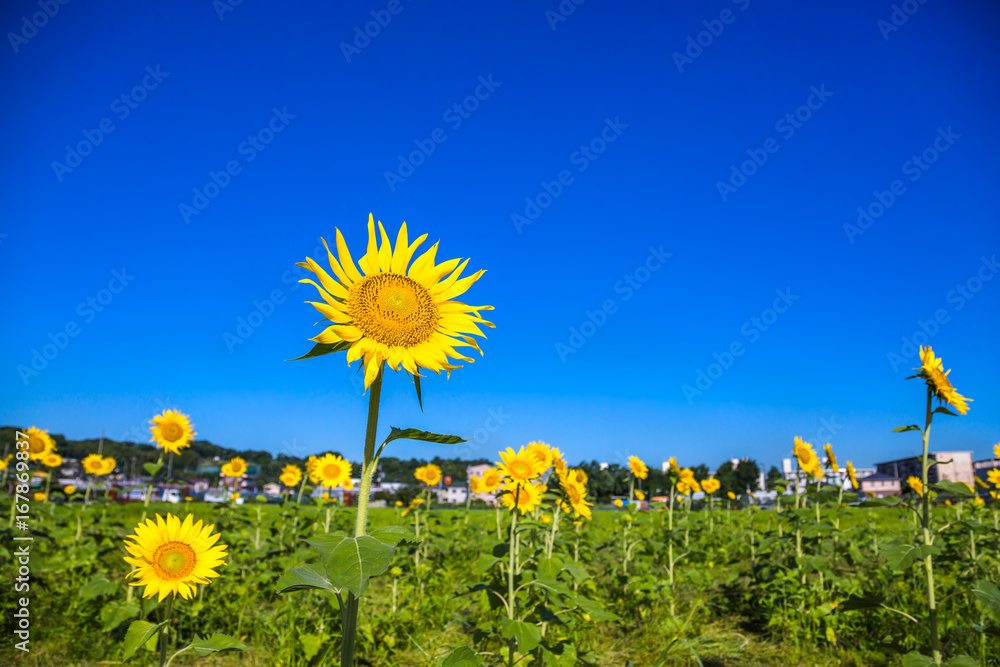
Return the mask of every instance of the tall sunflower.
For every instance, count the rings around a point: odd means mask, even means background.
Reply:
[[[137,580],[129,584],[133,586],[144,586],[143,599],[157,595],[160,602],[169,594],[178,594],[185,599],[191,599],[197,589],[196,584],[209,584],[212,578],[219,576],[214,569],[225,564],[227,545],[215,545],[221,534],[213,533],[214,525],[203,526],[203,521],[193,522],[193,515],[188,515],[182,523],[178,517],[168,513],[165,521],[160,515],[156,515],[156,520],[149,519],[135,527],[135,534],[127,537],[124,545],[132,557],[124,557],[125,561],[136,568],[127,576]]]
[[[922,364],[916,375],[910,377],[922,377],[933,394],[940,402],[947,403],[956,409],[958,413],[963,415],[967,413],[969,409],[968,403],[974,400],[965,397],[958,393],[948,378],[951,370],[944,371],[942,359],[935,357],[931,346],[920,346],[920,356]]]
[[[189,416],[176,410],[164,410],[162,414],[154,416],[150,422],[151,441],[155,442],[157,447],[161,448],[165,451],[180,454],[180,450],[188,447],[196,434],[193,429]]]
[[[48,454],[56,450],[55,442],[49,434],[47,430],[42,430],[32,426],[27,429],[26,433],[28,445],[28,451],[29,459],[33,461],[40,460]]]
[[[492,306],[470,306],[453,299],[467,291],[483,274],[484,269],[460,279],[468,262],[455,259],[436,264],[437,243],[409,264],[417,248],[428,237],[424,234],[410,244],[405,221],[401,226],[394,249],[380,221],[376,235],[374,218],[370,214],[368,224],[368,248],[356,266],[340,230],[336,229],[337,258],[326,246],[333,278],[312,258],[298,265],[316,274],[319,284],[309,278],[299,281],[314,284],[324,302],[310,302],[331,324],[312,341],[347,349],[347,363],[362,359],[365,370],[365,390],[374,382],[383,361],[396,371],[402,367],[415,376],[421,375],[420,369],[449,372],[460,367],[451,363],[452,358],[470,362],[474,360],[456,351],[457,347],[470,347],[483,354],[472,334],[485,337],[478,325],[495,326],[480,317],[480,311],[492,310]]]
[[[351,482],[352,464],[340,456],[328,453],[316,459],[313,465],[311,478],[314,483],[325,487],[332,488],[339,486],[347,487]]]
[[[629,457],[628,462],[629,469],[634,476],[639,479],[646,479],[648,475],[649,470],[645,463],[635,455]]]
[[[720,482],[714,478],[708,478],[701,483],[701,487],[704,492],[709,495],[713,494],[718,491],[721,486]]]
[[[505,451],[499,451],[501,462],[496,463],[501,475],[514,482],[525,482],[539,476],[538,462],[532,454],[522,446],[516,454],[512,448],[508,447]]]
[[[847,474],[851,484],[853,490],[858,490],[859,488],[855,469],[852,462],[848,461],[846,465]]]
[[[546,486],[541,483],[530,482],[508,482],[504,487],[505,492],[500,499],[503,505],[509,509],[517,508],[523,516],[541,504],[541,500],[546,490]]]
[[[824,452],[825,452],[830,466],[834,474],[839,474],[839,468],[837,460],[831,444],[827,443],[824,447]]]

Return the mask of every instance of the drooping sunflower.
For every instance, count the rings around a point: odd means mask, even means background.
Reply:
[[[314,483],[329,488],[340,486],[345,486],[351,482],[352,464],[340,456],[328,453],[316,459],[313,468],[313,472],[315,476]]]
[[[132,557],[125,556],[124,561],[136,567],[127,577],[137,580],[129,583],[133,586],[144,586],[143,599],[157,595],[160,602],[169,594],[178,594],[185,599],[191,599],[196,591],[196,584],[209,584],[212,578],[219,576],[215,569],[225,563],[227,545],[215,545],[221,535],[213,533],[214,525],[203,526],[203,521],[193,522],[193,515],[188,515],[182,523],[178,517],[168,513],[165,521],[158,513],[155,520],[149,519],[135,527],[135,534],[126,538],[125,545]]]
[[[410,244],[405,221],[401,226],[394,250],[380,221],[377,238],[374,217],[370,214],[368,224],[368,248],[356,267],[341,231],[336,229],[337,258],[326,245],[333,278],[311,257],[298,265],[314,273],[320,282],[306,279],[299,281],[314,284],[324,302],[309,302],[332,324],[312,340],[323,344],[338,345],[347,350],[347,363],[363,359],[366,390],[375,379],[383,361],[396,371],[401,366],[414,375],[421,375],[420,369],[449,372],[460,367],[451,363],[452,358],[470,362],[474,360],[456,351],[456,347],[470,347],[483,354],[472,335],[485,336],[477,325],[495,326],[479,316],[482,310],[492,310],[492,306],[470,306],[452,299],[467,291],[486,271],[482,270],[460,279],[469,261],[455,259],[436,264],[437,243],[409,264],[417,248],[428,237],[424,234]]]
[[[923,485],[921,479],[915,476],[911,476],[907,478],[907,484],[916,492],[918,496],[923,496]]]
[[[434,464],[428,464],[418,467],[414,472],[414,477],[425,484],[430,487],[437,486],[440,482],[442,478],[442,471],[440,467]]]
[[[226,464],[222,465],[222,473],[227,477],[235,478],[246,474],[247,470],[247,462],[241,457],[234,457]]]
[[[46,455],[56,450],[55,442],[49,434],[47,430],[42,430],[32,426],[26,432],[28,446],[27,448],[29,459],[33,461],[41,460]]]
[[[82,460],[81,464],[86,474],[98,476],[104,475],[104,457],[98,454],[90,454]]]
[[[824,447],[824,452],[825,452],[830,466],[834,474],[839,474],[839,468],[837,460],[831,444],[827,443]]]
[[[628,458],[628,465],[631,472],[637,479],[647,479],[649,469],[643,461],[636,456],[633,455]]]
[[[540,474],[537,461],[533,455],[522,446],[516,454],[512,448],[508,447],[505,451],[498,452],[501,461],[496,463],[501,475],[513,482],[525,482],[534,478]]]
[[[859,488],[855,469],[852,462],[848,461],[846,465],[847,475],[852,487],[852,489],[856,490]]]
[[[63,462],[62,456],[54,452],[50,452],[41,459],[42,465],[50,468],[54,468],[62,466]]]
[[[514,509],[516,502],[516,507],[523,515],[533,510],[536,506],[540,505],[542,497],[546,490],[546,486],[539,483],[529,482],[516,482],[510,481],[504,485],[505,493],[501,496],[503,505],[509,509]]]
[[[941,403],[947,403],[956,409],[958,413],[963,415],[967,413],[969,409],[968,403],[974,399],[967,398],[958,393],[948,378],[951,370],[944,371],[942,359],[935,357],[931,346],[920,346],[920,356],[922,364],[916,375],[910,377],[920,377],[924,379],[931,392]]]
[[[189,416],[176,410],[164,410],[162,414],[154,416],[150,422],[151,441],[155,442],[157,447],[179,455],[181,450],[189,446],[195,435]]]
[[[721,486],[720,482],[714,478],[708,478],[701,483],[701,487],[704,492],[709,495],[713,494],[718,491]]]
[[[286,487],[295,487],[301,482],[303,475],[302,470],[297,466],[293,464],[289,464],[284,466],[278,480]]]
[[[805,469],[808,465],[812,455],[814,455],[811,444],[805,441],[799,435],[794,437],[793,453],[798,461],[800,468]]]

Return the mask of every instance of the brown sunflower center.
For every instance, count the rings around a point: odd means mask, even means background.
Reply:
[[[151,560],[152,568],[159,578],[173,581],[187,576],[194,568],[197,562],[196,554],[190,545],[180,542],[167,542],[156,549]]]
[[[400,274],[381,273],[366,277],[352,286],[348,301],[348,311],[354,325],[367,337],[389,346],[413,347],[429,339],[436,329],[439,318],[439,314],[430,292],[416,281]]]
[[[46,446],[45,442],[42,438],[35,436],[29,436],[28,448],[30,453],[33,454],[37,454],[45,450]]]
[[[162,437],[169,442],[174,442],[180,439],[183,433],[183,429],[176,423],[172,422],[168,422],[161,425],[160,429]]]
[[[336,464],[331,463],[324,466],[323,473],[326,479],[330,480],[334,480],[340,476],[342,471],[340,466]]]
[[[515,459],[511,463],[509,468],[512,475],[517,478],[526,478],[531,476],[532,470],[532,466],[524,461]]]

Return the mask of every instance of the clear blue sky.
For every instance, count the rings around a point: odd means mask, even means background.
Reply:
[[[478,437],[468,450],[397,441],[388,451],[397,456],[482,455],[542,438],[578,459],[616,461],[635,453],[654,465],[674,454],[685,465],[749,455],[770,465],[789,455],[793,436],[834,444],[840,455],[863,465],[916,452],[918,436],[888,432],[922,418],[923,387],[903,379],[917,362],[911,342],[924,322],[959,391],[975,400],[968,416],[939,421],[932,434],[933,449],[970,449],[983,459],[1000,438],[1000,300],[998,208],[998,11],[994,2],[912,3],[916,13],[894,17],[891,2],[789,3],[732,2],[619,4],[590,0],[561,17],[556,0],[450,7],[406,0],[317,7],[316,3],[188,2],[107,6],[70,1],[47,19],[34,1],[18,0],[2,11],[5,143],[0,176],[6,204],[0,246],[5,343],[0,350],[0,424],[37,425],[73,438],[135,434],[164,406],[191,413],[200,436],[226,446],[309,453],[332,447],[360,459],[366,406],[342,357],[293,362],[316,332],[312,288],[295,284],[291,269],[339,226],[360,254],[369,210],[394,233],[401,221],[441,242],[441,257],[467,257],[488,272],[467,295],[469,302],[496,306],[484,357],[451,376],[426,380],[422,415],[404,376],[388,378],[381,423]],[[269,313],[244,341],[231,342],[257,302]]]

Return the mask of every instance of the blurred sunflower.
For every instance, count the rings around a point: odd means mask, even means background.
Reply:
[[[729,500],[734,501],[736,500],[736,496],[734,492],[730,491],[726,493]]]
[[[1000,487],[1000,468],[995,468],[987,471],[987,478],[990,483],[997,487]]]
[[[66,485],[62,490],[65,495],[70,496],[68,495],[73,495],[76,491],[76,490],[75,486],[71,485]]]
[[[326,245],[333,278],[310,257],[298,265],[314,273],[320,284],[306,278],[299,282],[314,284],[324,302],[310,302],[331,324],[312,341],[332,345],[347,344],[347,363],[363,359],[366,390],[375,379],[384,361],[396,371],[401,366],[415,376],[423,369],[449,372],[461,366],[451,365],[451,358],[470,362],[474,360],[456,351],[456,347],[470,347],[483,354],[472,334],[485,337],[478,325],[495,326],[480,317],[479,311],[492,310],[492,306],[470,306],[452,299],[466,292],[486,271],[482,270],[460,279],[469,261],[454,259],[436,265],[437,243],[409,264],[417,248],[428,237],[424,234],[410,244],[405,221],[401,226],[394,250],[380,221],[377,238],[374,219],[370,214],[368,224],[368,248],[356,267],[340,230],[336,229],[337,258]]]
[[[4,470],[8,467],[10,462],[13,458],[13,454],[9,454],[0,460],[0,471]]]
[[[224,476],[232,478],[239,477],[247,473],[247,465],[245,460],[241,457],[233,457],[228,463],[223,465],[221,471]]]
[[[91,454],[84,458],[81,464],[86,474],[99,476],[104,474],[103,472],[104,468],[103,457],[98,454]]]
[[[515,505],[522,515],[532,511],[535,507],[540,505],[542,497],[546,490],[545,485],[539,483],[527,482],[509,482],[504,485],[505,493],[501,496],[501,501],[506,508],[510,509],[514,509]]]
[[[113,473],[117,465],[116,460],[112,457],[104,457],[101,461],[101,471],[97,474],[102,476],[107,475]]]
[[[537,475],[541,476],[551,467],[558,450],[554,450],[550,445],[540,441],[534,441],[527,444],[527,450],[530,456],[535,460]]]
[[[634,493],[635,497],[639,500],[645,500],[645,494],[640,490],[636,490]]]
[[[56,450],[56,446],[54,441],[49,435],[47,430],[42,430],[32,426],[27,429],[26,433],[28,446],[27,448],[29,459],[33,461],[40,460],[46,455]]]
[[[241,498],[241,494],[238,492],[232,492],[230,496],[230,500],[235,501],[239,500]]]
[[[474,475],[471,476],[469,481],[471,493],[476,494],[482,494],[483,492],[482,477]]]
[[[720,482],[714,478],[708,478],[701,483],[701,487],[704,492],[709,495],[713,494],[718,491],[721,486]]]
[[[623,508],[624,506],[624,502],[620,499],[614,499],[613,501],[613,505],[618,508]]]
[[[33,499],[36,501],[40,502],[46,500],[47,496],[44,492],[35,492],[33,495]]]
[[[289,464],[284,466],[278,480],[286,487],[295,487],[300,483],[303,477],[303,472],[299,467],[293,464]]]
[[[499,451],[500,462],[496,463],[501,475],[513,482],[524,482],[539,476],[538,463],[534,456],[522,446],[516,454],[512,448],[508,447],[506,451]]]
[[[425,484],[430,487],[436,486],[441,482],[442,476],[442,471],[440,467],[434,464],[428,464],[417,468],[414,472],[414,477]]]
[[[907,478],[907,485],[911,487],[917,494],[919,496],[923,496],[923,485],[921,479],[915,476],[911,476]]]
[[[852,487],[852,489],[857,490],[859,487],[856,475],[856,472],[852,462],[848,461],[846,465],[847,475]]]
[[[49,452],[41,459],[41,463],[45,466],[51,468],[61,467],[63,463],[63,457],[54,452]]]
[[[316,459],[313,468],[314,483],[329,488],[334,488],[345,485],[351,482],[352,464],[340,456],[328,453]]]
[[[489,468],[482,473],[482,481],[483,493],[493,493],[498,490],[502,481],[501,472],[496,468]]]
[[[203,526],[203,521],[193,522],[193,516],[189,514],[182,523],[178,517],[168,513],[165,521],[160,515],[156,515],[156,520],[149,519],[135,527],[135,534],[126,538],[125,546],[132,557],[124,557],[125,561],[137,568],[126,576],[135,579],[130,586],[145,586],[142,598],[148,598],[158,594],[159,602],[171,593],[178,594],[185,599],[191,599],[196,591],[196,584],[209,584],[212,578],[219,576],[213,569],[225,564],[227,545],[215,545],[221,535],[213,533],[214,525]]]
[[[179,455],[181,450],[189,446],[195,435],[189,416],[176,410],[164,410],[162,414],[154,416],[150,422],[151,441],[155,442],[157,447]]]
[[[944,371],[942,359],[935,357],[931,346],[920,346],[920,356],[922,364],[917,375],[909,377],[922,377],[933,395],[943,403],[947,403],[956,409],[958,413],[963,415],[967,413],[969,409],[967,403],[973,401],[958,393],[951,383],[948,376],[952,370]]]
[[[830,466],[834,474],[839,474],[839,468],[837,460],[830,443],[827,443],[824,447],[824,452],[825,452]]]
[[[632,474],[637,478],[642,479],[646,479],[648,475],[648,468],[644,462],[635,455],[629,457],[628,462],[628,466]]]

